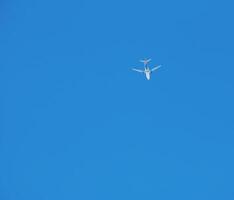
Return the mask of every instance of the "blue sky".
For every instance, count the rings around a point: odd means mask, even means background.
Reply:
[[[234,162],[233,158],[234,148],[234,104],[234,81],[233,76],[234,70],[233,49],[234,41],[233,16],[233,3],[229,1],[190,1],[180,0],[176,1],[150,0],[126,1],[88,0],[66,1],[44,0],[36,1],[22,0],[1,1],[0,18],[0,69],[2,90],[1,94],[0,153],[1,158],[0,173],[0,200],[45,200],[49,199],[66,200],[126,200],[156,199],[163,200],[196,200],[219,199],[232,200],[234,196]],[[151,65],[162,64],[162,68],[152,75],[152,79],[148,81],[140,74],[131,71],[131,67],[142,66],[138,61],[143,58],[152,58]]]

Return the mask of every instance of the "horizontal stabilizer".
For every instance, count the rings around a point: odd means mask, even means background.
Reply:
[[[151,59],[143,59],[145,60],[141,60],[139,61],[145,64],[143,65],[145,65],[151,61]]]

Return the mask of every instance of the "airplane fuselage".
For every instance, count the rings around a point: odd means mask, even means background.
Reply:
[[[151,69],[150,71],[149,67],[145,67],[144,73],[145,73],[147,80],[150,80]]]

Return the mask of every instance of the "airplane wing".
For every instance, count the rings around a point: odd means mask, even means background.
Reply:
[[[151,69],[152,72],[160,68],[162,66],[160,65],[158,66],[157,66]]]
[[[132,68],[132,70],[142,73],[145,72],[143,70],[139,70],[139,69]]]

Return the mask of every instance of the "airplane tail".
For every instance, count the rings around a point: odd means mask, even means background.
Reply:
[[[139,61],[144,63],[144,67],[145,66],[152,60],[150,59],[143,59],[145,60],[141,60]]]

